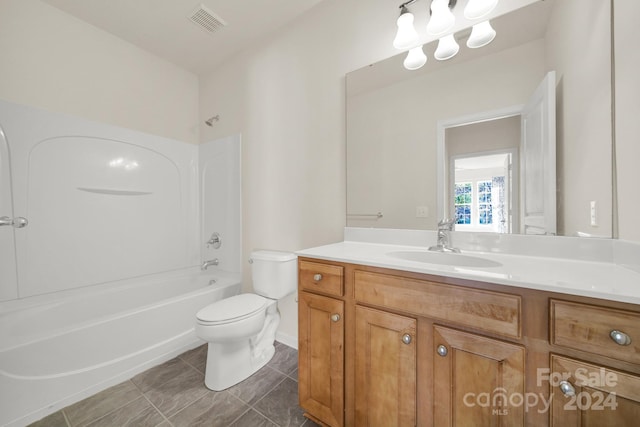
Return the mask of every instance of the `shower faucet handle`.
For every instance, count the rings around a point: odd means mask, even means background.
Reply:
[[[12,226],[15,228],[23,228],[27,226],[28,225],[28,221],[27,219],[23,217],[19,217],[11,218],[7,216],[4,216],[0,217],[0,226]]]
[[[211,238],[206,242],[207,246],[207,247],[211,246],[215,249],[217,249],[221,247],[221,238],[219,233],[215,232],[211,235]]]

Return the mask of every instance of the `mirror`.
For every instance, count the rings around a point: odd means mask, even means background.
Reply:
[[[472,157],[492,156],[508,151],[510,160],[502,158],[502,170],[510,170],[505,163],[511,162],[511,174],[495,175],[496,189],[479,191],[477,182],[493,181],[494,175],[474,181],[476,220],[459,226],[457,230],[501,232],[524,232],[527,215],[522,212],[530,199],[523,189],[540,187],[542,174],[524,174],[528,160],[523,154],[519,113],[549,71],[555,71],[555,179],[554,210],[550,215],[555,219],[557,229],[546,234],[611,237],[612,218],[610,4],[606,2],[585,2],[578,0],[547,0],[538,2],[491,20],[498,36],[490,45],[477,49],[468,49],[464,43],[470,31],[460,31],[455,35],[461,48],[457,56],[447,61],[437,61],[432,57],[438,42],[425,45],[428,62],[420,70],[406,71],[402,65],[404,53],[347,74],[347,226],[411,229],[435,229],[438,220],[455,213],[455,166],[468,168]],[[509,147],[480,144],[481,130],[472,126],[486,126],[491,115],[501,119],[518,116]],[[492,207],[490,216],[499,222],[480,231],[480,211],[484,211],[485,223],[489,211],[479,200],[481,193],[485,203],[489,193],[511,209]],[[499,193],[510,187],[516,190],[499,200]]]

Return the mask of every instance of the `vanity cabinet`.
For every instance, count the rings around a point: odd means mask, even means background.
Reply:
[[[552,354],[551,361],[551,372],[559,373],[565,376],[552,382],[553,391],[553,397],[551,409],[551,427],[580,427],[584,426],[605,427],[634,427],[640,424],[640,376]]]
[[[462,426],[487,427],[496,425],[496,421],[500,420],[503,425],[512,427],[524,425],[524,407],[520,405],[510,405],[509,398],[513,396],[524,396],[525,360],[525,349],[521,346],[436,325],[433,332],[434,340],[434,371],[433,376],[434,398],[434,408],[433,417],[435,426]]]
[[[636,305],[461,279],[301,257],[299,261],[299,387],[300,403],[309,418],[325,426],[381,426],[460,427],[507,426],[511,427],[578,426],[636,426],[640,417],[640,307]]]
[[[608,427],[629,427],[638,425],[640,418],[640,375],[622,371],[608,365],[618,361],[635,365],[640,364],[640,313],[632,311],[615,309],[604,306],[551,299],[550,307],[551,343],[558,346],[557,353],[564,353],[577,350],[582,360],[557,354],[551,354],[551,371],[554,375],[550,382],[552,388],[553,402],[551,409],[551,427],[591,426]],[[615,360],[607,363],[598,363],[595,359],[605,356]]]
[[[355,426],[416,426],[416,319],[362,306],[355,307]]]
[[[299,267],[300,291],[298,295],[299,361],[299,404],[307,411],[306,415],[318,422],[332,426],[340,427],[344,425],[344,340],[345,326],[344,300],[301,290],[309,288],[314,291],[320,291],[330,295],[342,296],[342,267],[306,262],[300,262]]]

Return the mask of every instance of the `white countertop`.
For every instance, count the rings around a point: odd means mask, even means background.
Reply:
[[[426,251],[427,247],[349,241],[297,251],[299,256],[421,273],[486,282],[524,288],[542,290],[630,303],[640,304],[640,272],[609,262],[551,257],[468,251],[463,250],[462,254],[478,257],[498,262],[502,266],[492,267],[465,267],[433,264],[419,261],[409,261],[386,255],[390,252],[399,251]]]

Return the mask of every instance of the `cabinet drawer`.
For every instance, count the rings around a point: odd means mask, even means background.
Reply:
[[[640,376],[556,355],[551,355],[551,372],[559,378],[551,381],[551,427],[580,427],[584,426],[613,427],[637,427],[640,414]],[[565,396],[560,387],[561,379],[567,384],[574,395]]]
[[[299,281],[301,289],[309,290],[314,292],[318,292],[336,296],[343,296],[344,290],[343,280],[344,272],[344,267],[340,266],[315,262],[303,261],[299,261]]]
[[[640,313],[614,309],[610,308],[558,300],[550,300],[551,343],[562,346],[606,356],[616,359],[640,364]],[[617,344],[611,336],[613,330],[624,334],[631,339],[628,343]]]
[[[447,321],[485,331],[515,338],[521,338],[521,296],[468,288],[369,272],[355,271],[355,297],[357,301],[425,317]]]

